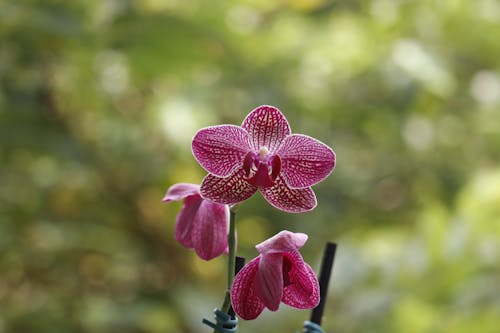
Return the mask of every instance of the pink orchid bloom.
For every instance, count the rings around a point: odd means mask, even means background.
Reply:
[[[255,246],[260,255],[251,261],[236,275],[231,288],[231,298],[233,309],[243,319],[248,320],[255,319],[266,307],[272,311],[276,311],[279,307],[280,302],[299,309],[309,309],[317,306],[320,299],[318,280],[311,267],[304,261],[298,250],[307,241],[308,235],[301,233],[294,233],[287,231],[282,232]]]
[[[208,260],[212,259],[222,254],[227,248],[227,237],[229,222],[229,206],[212,202],[202,198],[199,190],[200,186],[195,184],[179,183],[170,187],[162,201],[166,203],[174,201],[184,200],[183,207],[176,218],[175,239],[181,244],[189,249],[194,249],[197,254],[201,259]]]
[[[320,141],[305,135],[291,133],[290,127],[284,115],[276,107],[263,105],[253,110],[244,120],[241,127],[233,125],[222,125],[210,127],[199,130],[193,139],[192,148],[194,156],[204,169],[209,173],[202,182],[200,191],[202,196],[215,202],[231,205],[246,200],[259,190],[267,201],[276,208],[288,212],[297,213],[312,210],[317,204],[316,197],[311,187],[326,178],[332,171],[335,165],[335,154],[332,149]]]

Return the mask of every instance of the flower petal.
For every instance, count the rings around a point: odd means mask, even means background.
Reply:
[[[272,153],[279,148],[282,142],[291,132],[289,125],[285,117],[280,110],[272,106],[263,105],[256,108],[243,120],[242,127],[249,133],[250,143],[255,153],[258,152],[261,147],[265,147]]]
[[[210,174],[207,175],[202,182],[200,190],[202,196],[205,198],[218,203],[225,204],[235,204],[245,200],[252,196],[257,191],[257,187],[250,184],[243,178],[245,173],[243,169],[241,168],[229,177],[223,178],[217,177]]]
[[[173,201],[178,201],[183,199],[190,195],[199,194],[199,190],[200,186],[196,184],[184,183],[178,183],[171,186],[167,191],[162,201],[166,203]]]
[[[225,250],[227,246],[227,237],[229,221],[229,208],[227,205],[223,205],[204,200],[203,200],[199,207],[192,226],[192,233],[191,237],[194,249],[199,257],[204,260],[210,260],[222,254]]]
[[[232,306],[236,314],[244,320],[251,320],[256,318],[263,310],[265,306],[263,302],[259,298],[255,292],[254,285],[256,275],[259,265],[260,257],[257,257],[248,263],[235,277],[230,291]]]
[[[245,155],[251,149],[248,139],[248,134],[243,128],[233,125],[221,125],[206,128],[199,130],[194,137],[192,143],[192,150],[195,158],[206,171],[219,177],[224,177],[228,176],[237,168],[242,165]]]
[[[192,240],[192,234],[193,222],[197,214],[199,208],[203,200],[200,195],[192,195],[185,198],[182,209],[177,216],[176,220],[175,235],[175,239],[180,243],[191,250],[194,246]]]
[[[262,254],[276,253],[285,252],[295,251],[299,249],[304,245],[308,238],[308,235],[303,233],[295,233],[285,230],[283,230],[274,236],[260,243],[255,246],[258,252]]]
[[[265,199],[273,206],[283,211],[293,213],[300,213],[312,210],[316,207],[317,203],[316,196],[311,188],[296,189],[292,189],[287,186],[281,176],[276,178],[274,187],[262,188],[260,190]]]
[[[299,135],[295,134],[287,137],[280,148],[276,153],[281,159],[281,175],[290,188],[304,188],[309,187],[323,180],[332,172],[335,165],[335,154],[332,149],[323,143],[315,139],[305,135]]]
[[[259,268],[256,275],[255,282],[255,291],[266,307],[273,311],[278,310],[283,292],[283,254],[279,253],[270,253],[272,254],[262,255],[259,264]]]
[[[310,309],[316,307],[320,300],[320,293],[318,280],[313,270],[308,264],[304,262],[302,257],[298,251],[295,251],[284,254],[290,261],[292,265],[291,269],[288,274],[289,280],[290,283],[284,288],[282,302],[290,306],[300,309]]]

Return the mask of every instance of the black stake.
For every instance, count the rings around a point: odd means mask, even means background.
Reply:
[[[337,243],[328,242],[325,247],[324,253],[321,266],[319,282],[320,290],[320,302],[317,307],[312,310],[310,321],[318,325],[321,325],[324,309],[328,292],[328,288],[334,260],[335,255],[337,247]]]
[[[245,258],[243,257],[236,256],[235,261],[235,275],[242,269],[245,263]],[[235,313],[232,307],[232,305],[227,313],[232,317],[235,317]]]

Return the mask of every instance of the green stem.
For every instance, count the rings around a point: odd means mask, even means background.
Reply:
[[[234,276],[235,267],[236,245],[236,229],[235,224],[236,220],[235,216],[236,212],[235,206],[230,209],[230,220],[228,238],[228,256],[227,279],[227,287],[225,295],[223,304],[221,310],[226,313],[228,313],[231,305],[230,292]]]
[[[229,314],[229,310],[231,306],[230,291],[232,285],[234,274],[235,268],[236,246],[236,235],[235,218],[237,207],[233,206],[230,210],[230,215],[229,232],[227,236],[228,244],[228,254],[227,277],[227,286],[223,303],[221,309],[222,312]],[[214,333],[217,333],[217,330],[214,330]]]

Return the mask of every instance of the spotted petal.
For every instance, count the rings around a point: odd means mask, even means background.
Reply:
[[[248,140],[248,134],[245,130],[238,126],[232,125],[221,125],[202,129],[197,132],[192,142],[192,149],[194,157],[207,172],[219,177],[224,177],[228,176],[244,163],[243,162],[246,153],[251,150]]]
[[[254,151],[259,151],[261,147],[266,147],[271,154],[278,149],[283,141],[291,132],[288,122],[280,110],[272,106],[263,105],[253,110],[243,121],[242,126],[249,134],[250,143]]]
[[[193,222],[198,212],[198,210],[203,200],[199,195],[192,195],[185,198],[182,209],[177,216],[176,220],[175,235],[175,239],[180,243],[191,250],[194,246],[192,239]]]
[[[248,183],[248,182],[243,179],[245,173],[243,169],[239,169],[235,173],[228,177],[222,178],[209,174],[204,179],[201,185],[200,192],[203,197],[212,201],[223,204],[236,204],[249,198],[257,191],[257,187]]]
[[[281,159],[281,175],[290,188],[304,188],[309,187],[323,180],[332,172],[335,165],[335,154],[332,149],[323,143],[315,139],[305,135],[295,134],[285,138],[283,144],[276,153]]]
[[[238,316],[245,320],[251,320],[256,318],[263,310],[265,306],[263,302],[259,298],[255,292],[254,283],[256,275],[259,265],[260,257],[257,257],[244,266],[242,270],[236,275],[230,291],[232,306]]]
[[[201,259],[208,260],[212,259],[222,254],[225,250],[227,246],[227,238],[229,219],[229,206],[217,204],[206,200],[203,200],[199,207],[193,222],[192,233],[191,237],[194,248],[197,254]]]
[[[290,306],[300,309],[310,309],[316,307],[320,300],[320,293],[318,280],[313,270],[308,264],[304,262],[299,252],[295,251],[284,254],[292,263],[292,267],[288,274],[290,283],[284,288],[282,302]]]
[[[312,189],[309,187],[301,189],[292,189],[288,187],[280,175],[275,181],[275,185],[267,188],[261,188],[260,190],[265,199],[273,206],[283,211],[293,213],[300,213],[312,210],[316,207],[317,203],[316,197]]]
[[[278,310],[283,293],[284,282],[283,281],[283,255],[280,253],[270,253],[272,254],[262,255],[259,264],[259,268],[256,275],[255,284],[255,291],[266,307],[273,311]]]

